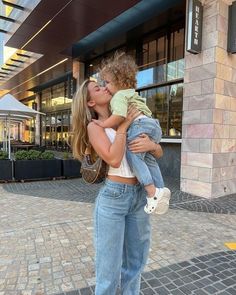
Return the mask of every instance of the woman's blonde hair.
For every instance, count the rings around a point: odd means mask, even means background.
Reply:
[[[87,79],[82,84],[75,94],[73,98],[72,105],[72,132],[70,141],[74,158],[81,160],[85,154],[86,149],[89,145],[90,147],[87,129],[87,125],[93,120],[91,119],[97,119],[97,115],[93,109],[88,107],[88,102],[90,98],[88,88],[89,83],[94,81]],[[91,151],[93,156],[95,153],[94,151],[91,146]]]
[[[121,89],[136,88],[136,82],[137,84],[136,75],[138,71],[138,68],[133,57],[123,52],[116,51],[114,55],[112,57],[105,60],[102,63],[100,71],[100,77],[103,81],[106,77],[106,75],[109,75],[112,81],[117,87]]]

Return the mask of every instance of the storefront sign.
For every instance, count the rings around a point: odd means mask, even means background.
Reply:
[[[203,10],[202,3],[198,0],[189,0],[188,3],[187,25],[187,35],[186,46],[187,46],[186,50],[194,54],[197,54],[201,52],[202,42],[202,30]]]
[[[236,53],[236,1],[234,1],[229,7],[229,12],[228,29],[228,49],[227,47],[228,52],[232,53]]]

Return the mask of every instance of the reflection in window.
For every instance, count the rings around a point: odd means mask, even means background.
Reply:
[[[165,35],[154,40],[147,41],[143,45],[141,54],[139,54],[138,63],[139,68],[139,72],[137,76],[137,87],[139,88],[150,85],[156,84],[162,82],[166,80],[166,60],[167,52],[166,54],[167,43],[167,39]]]
[[[66,110],[64,111],[60,111],[52,114],[48,114],[47,116],[42,119],[42,144],[46,146],[47,148],[51,149],[62,150],[62,151],[70,149],[67,143],[68,135],[69,137],[70,124],[69,119],[71,115],[71,111],[70,110]]]
[[[139,68],[139,72],[137,76],[137,88],[145,87],[150,86],[154,84],[158,84],[176,79],[183,78],[184,74],[184,28],[173,31],[168,37],[167,33],[166,35],[157,37],[155,34],[151,36],[147,37],[142,46],[142,51],[138,53],[138,57],[137,61]]]
[[[151,109],[153,117],[158,119],[162,128],[163,136],[172,136],[179,137],[181,136],[182,116],[182,107],[183,87],[183,83],[175,84],[169,86],[157,87],[139,92],[142,97],[146,97],[148,107]]]
[[[153,118],[157,118],[159,121],[162,128],[163,136],[164,136],[168,135],[167,126],[167,109],[168,111],[167,104],[167,87],[165,87],[167,86],[149,89],[144,91],[140,91],[140,95],[143,97],[146,97],[147,101],[147,106],[151,109]]]
[[[68,81],[70,82],[66,81],[55,85],[42,91],[41,96],[41,107],[42,111],[46,111],[51,109],[54,110],[64,108],[68,106],[69,106],[72,101],[72,95],[71,90],[72,80]]]
[[[183,83],[178,83],[180,84],[175,84],[170,86],[169,108],[169,136],[181,136],[182,122],[182,110],[183,90]]]

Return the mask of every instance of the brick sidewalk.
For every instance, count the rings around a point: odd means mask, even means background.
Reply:
[[[94,275],[94,251],[92,243],[93,226],[92,215],[94,200],[100,185],[85,185],[81,179],[68,180],[4,184],[0,185],[0,216],[1,220],[0,229],[0,295],[10,295],[57,294],[93,294],[95,280]],[[163,216],[152,215],[152,221],[153,237],[149,260],[142,278],[142,294],[232,294],[236,287],[236,252],[226,248],[224,243],[236,241],[236,200],[235,196],[222,198],[211,201],[180,193],[177,183],[169,179],[166,184],[172,188],[173,196],[169,213]]]

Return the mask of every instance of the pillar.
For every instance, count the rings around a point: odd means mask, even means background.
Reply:
[[[37,113],[35,120],[35,144],[40,145],[41,143],[40,133],[41,135],[40,116],[42,115],[38,114]],[[40,111],[40,96],[37,92],[35,95],[35,100],[37,107],[37,111]]]
[[[203,23],[202,52],[196,55],[186,52],[185,57],[184,91],[183,104],[183,133],[181,157],[181,190],[194,195],[209,198],[213,198],[236,193],[236,54],[227,53],[228,9],[232,1],[222,0],[206,0],[201,3],[203,3]]]
[[[73,72],[73,78],[76,79],[76,89],[80,88],[79,87],[83,82],[85,78],[85,67],[84,63],[81,62],[77,60],[73,60],[72,70]]]

